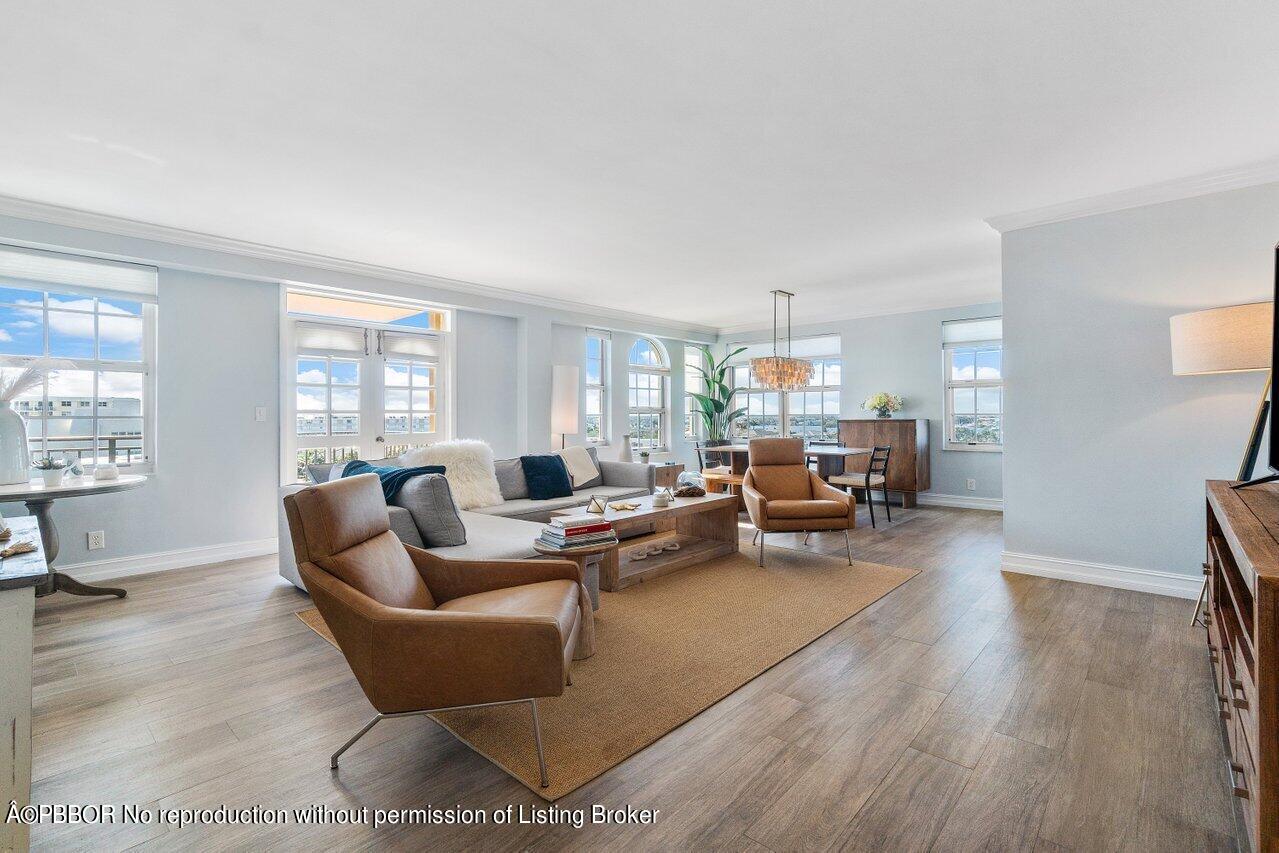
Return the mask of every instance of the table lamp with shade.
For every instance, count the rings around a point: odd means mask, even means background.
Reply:
[[[1173,375],[1195,375],[1270,370],[1272,366],[1273,302],[1259,302],[1215,308],[1173,316],[1170,321]],[[1272,377],[1268,374],[1238,474],[1236,488],[1275,479],[1278,475],[1272,474],[1255,481],[1250,480],[1266,425],[1271,403],[1269,399]],[[1199,624],[1207,590],[1206,576],[1195,607],[1192,624]]]
[[[1274,303],[1269,301],[1214,308],[1172,316],[1170,322],[1173,375],[1193,375],[1258,371],[1270,371],[1272,364],[1272,336],[1274,321]],[[1269,413],[1271,378],[1268,374],[1255,417],[1252,429],[1236,479],[1247,485],[1253,471]],[[1276,479],[1279,475],[1270,475],[1255,482]]]

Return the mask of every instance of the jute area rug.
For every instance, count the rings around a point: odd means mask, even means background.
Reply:
[[[465,743],[546,800],[553,801],[568,794],[649,745],[913,577],[918,571],[861,562],[848,567],[846,559],[778,547],[769,549],[763,569],[744,551],[610,594],[603,591],[595,619],[597,653],[589,659],[572,663],[572,682],[562,696],[538,700],[551,787],[540,789],[528,706],[522,705],[434,714],[433,718]],[[336,646],[318,610],[311,608],[297,614],[310,628]]]

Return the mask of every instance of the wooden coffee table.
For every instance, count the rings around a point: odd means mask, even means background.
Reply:
[[[653,496],[615,499],[608,502],[640,504],[639,509],[628,511],[608,509],[601,518],[610,522],[622,543],[615,549],[606,553],[600,566],[600,589],[613,592],[641,582],[738,551],[738,522],[737,495],[709,494],[703,497],[674,498],[668,507],[653,507]],[[634,549],[658,540],[679,542],[680,550],[668,551],[639,560],[630,560],[628,555]],[[581,507],[551,513],[559,516],[584,514]]]

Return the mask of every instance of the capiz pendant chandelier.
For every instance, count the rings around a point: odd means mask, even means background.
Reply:
[[[810,361],[791,357],[791,314],[790,301],[794,294],[783,290],[773,290],[773,355],[769,357],[752,358],[750,363],[752,373],[758,385],[766,389],[788,391],[807,386],[810,382],[814,368]],[[778,353],[778,297],[786,297],[786,314],[785,357]]]

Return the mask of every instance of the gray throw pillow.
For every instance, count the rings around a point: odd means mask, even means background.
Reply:
[[[587,447],[587,452],[596,471],[596,475],[587,481],[574,487],[575,491],[584,489],[593,488],[602,485],[602,475],[597,454],[597,448],[593,446]]]
[[[521,461],[518,457],[513,459],[503,459],[494,461],[495,472],[501,495],[504,501],[523,499],[529,498],[528,488]]]
[[[343,469],[349,463],[345,462],[333,463],[309,464],[306,467],[308,477],[312,483],[319,484],[338,479]]]
[[[453,500],[446,476],[439,474],[425,474],[408,479],[392,499],[391,503],[408,510],[427,548],[460,545],[466,543],[466,532]]]

